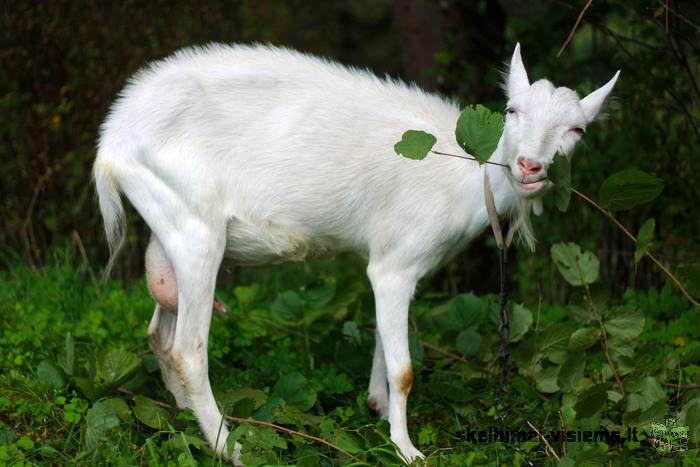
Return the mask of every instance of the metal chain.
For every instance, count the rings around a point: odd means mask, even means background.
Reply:
[[[507,251],[513,238],[514,230],[511,226],[504,241],[493,194],[490,185],[488,170],[484,166],[484,197],[486,208],[497,245],[500,251],[499,271],[500,283],[499,302],[500,302],[498,331],[501,339],[501,346],[498,354],[499,366],[499,384],[494,397],[494,410],[500,421],[503,432],[507,434],[505,420],[508,416],[511,402],[511,395],[508,389],[508,342],[510,329],[508,312],[506,308],[507,300]],[[504,443],[511,449],[523,455],[526,462],[530,467],[534,467],[534,463],[529,458],[528,454],[520,449],[515,444]]]
[[[510,241],[507,241],[500,249],[499,272],[500,282],[499,301],[500,303],[498,332],[501,340],[501,346],[498,354],[499,366],[499,383],[494,400],[494,409],[496,414],[500,420],[502,431],[507,432],[505,420],[508,416],[511,402],[511,395],[508,389],[508,343],[510,328],[508,312],[506,307],[507,301],[507,252]],[[524,461],[531,467],[536,467],[529,455],[514,444],[510,444],[508,447],[524,456]]]
[[[500,300],[499,321],[498,330],[501,342],[500,350],[498,354],[499,366],[499,384],[494,401],[494,405],[495,411],[501,422],[502,428],[505,428],[505,420],[509,414],[510,400],[511,396],[507,386],[508,360],[508,341],[510,329],[508,312],[506,308],[507,298],[506,273],[507,261],[507,248],[505,245],[500,250],[499,273],[500,281],[499,302]]]

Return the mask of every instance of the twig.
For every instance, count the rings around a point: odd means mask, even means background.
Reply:
[[[700,385],[682,385],[674,383],[664,382],[665,383],[660,383],[664,386],[677,388],[686,390],[689,389],[700,389]]]
[[[578,259],[574,258],[574,263],[584,286],[593,311],[602,331],[603,349],[609,364],[620,389],[622,397],[625,397],[625,393],[623,384],[618,374],[609,352],[609,348],[607,338],[607,334],[604,325],[592,298],[589,287],[585,279],[579,264]]]
[[[534,389],[536,385],[534,376],[535,366],[537,362],[535,358],[538,352],[538,337],[541,311],[542,297],[541,292],[540,283],[538,283],[538,311],[535,332],[535,350],[530,364],[531,370],[531,387]]]
[[[458,155],[454,154],[441,152],[433,150],[429,151],[431,152],[438,155],[442,155],[446,156],[459,158],[478,162],[482,162],[475,158],[476,157]],[[509,169],[511,168],[508,165],[500,163],[489,161],[484,161],[483,163],[500,166]]]
[[[556,57],[559,58],[571,40],[583,16],[585,12],[591,4],[593,0],[588,0],[587,4],[584,7],[580,13],[576,22],[568,37],[562,46]]]
[[[266,422],[249,419],[234,417],[226,415],[225,418],[230,421],[241,423],[250,423],[269,427],[279,431],[305,438],[324,444],[342,453],[357,462],[363,462],[363,461],[337,446],[323,439],[297,431],[286,428],[281,426]]]
[[[83,260],[84,265],[88,272],[90,276],[94,288],[99,299],[101,300],[102,297],[99,288],[99,286],[93,271],[89,263],[83,243],[81,239],[77,230],[74,230],[72,234],[72,239],[76,244]]]
[[[256,420],[234,417],[226,415],[225,418],[228,420],[240,423],[247,423],[260,425],[269,427],[281,432],[283,432],[312,440],[326,445],[342,453],[357,462],[363,462],[363,461],[335,445],[323,439],[274,424]],[[181,409],[159,401],[153,400],[156,405],[165,409],[176,410],[180,412],[184,411],[188,411],[191,409]],[[126,389],[120,387],[116,390],[131,397],[135,397],[135,393]]]
[[[422,340],[419,340],[422,345],[443,355],[450,357],[463,363],[470,363],[465,359],[448,351],[439,348]]]
[[[532,425],[530,421],[527,421],[527,423],[539,436],[544,442],[546,446],[548,449],[557,460],[558,461],[560,461],[560,458],[551,446],[543,435]]]
[[[33,261],[33,255],[39,256],[39,250],[37,246],[31,219],[38,196],[44,184],[53,171],[49,168],[46,173],[39,177],[32,196],[22,227],[22,235],[24,239],[26,249],[30,268],[34,274],[39,271]]]
[[[678,96],[668,85],[667,80],[658,77],[647,68],[646,73],[654,80],[656,84],[664,88],[666,93],[675,101],[680,111],[684,114],[689,125],[696,137],[696,138],[700,139],[700,133],[695,123],[695,118],[685,106],[685,101]],[[636,59],[636,55],[632,54],[625,46],[622,42],[622,39],[638,42],[632,39],[623,37],[618,35],[608,28],[601,25],[593,24],[600,30],[612,37],[617,42],[619,49],[627,55],[630,59],[635,61],[638,66],[644,66],[645,64]],[[668,49],[663,48],[659,50],[663,52]]]
[[[443,355],[464,363],[469,363],[469,361],[457,355],[428,343],[420,338],[419,343],[425,347]],[[495,375],[495,372],[487,366],[483,370],[491,375]],[[367,327],[363,327],[359,328],[372,333],[376,330]]]
[[[696,31],[700,31],[700,26],[696,24],[684,16],[675,11],[674,9],[669,7],[669,2],[667,0],[665,6],[667,18],[669,10],[672,14],[690,26],[696,29]],[[664,5],[664,4],[661,0],[657,0],[657,3]],[[668,31],[668,25],[667,27],[667,33]]]
[[[558,412],[561,424],[562,429],[562,433],[566,433],[566,428],[560,409]],[[566,436],[562,436],[563,440],[563,455],[566,456],[567,454]]]
[[[414,332],[418,333],[418,327],[415,319],[409,312],[409,318],[412,324],[414,331]]]
[[[186,411],[190,409],[183,409],[178,407],[174,407],[166,403],[151,399],[155,405],[167,409],[176,410],[180,412]],[[119,392],[129,396],[133,398],[136,394],[131,391],[121,387],[119,387],[116,389],[118,393]]]
[[[292,334],[302,337],[311,341],[312,342],[317,343],[321,342],[319,340],[310,336],[304,334],[300,332],[283,326],[263,317],[256,316],[250,315],[242,315],[236,317],[261,321],[272,326],[285,331]]]
[[[636,237],[629,232],[617,219],[588,197],[572,187],[571,191],[588,202],[616,224],[635,244],[637,241]],[[645,253],[658,267],[668,275],[670,279],[674,282],[689,301],[699,308],[700,304],[692,297],[688,293],[680,282],[668,269],[664,267],[656,257],[647,250]]]

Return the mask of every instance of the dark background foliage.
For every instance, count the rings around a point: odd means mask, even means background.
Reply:
[[[618,68],[622,70],[609,120],[591,126],[583,148],[574,157],[573,185],[596,198],[601,181],[620,169],[635,167],[658,176],[667,183],[663,195],[652,203],[620,215],[621,221],[635,233],[645,218],[655,217],[658,256],[672,268],[698,260],[697,182],[700,103],[697,80],[699,7],[696,1],[661,1],[596,1],[588,8],[570,44],[558,59],[557,54],[586,2],[580,1],[523,1],[336,0],[327,2],[252,0],[217,2],[98,2],[57,0],[50,2],[16,2],[4,7],[0,20],[2,43],[0,134],[0,241],[6,251],[18,251],[31,265],[39,264],[51,246],[81,239],[91,260],[104,264],[107,251],[89,177],[99,125],[127,78],[150,60],[164,57],[180,47],[211,42],[260,42],[284,45],[418,83],[424,88],[458,96],[465,104],[478,102],[502,111],[504,99],[498,85],[503,65],[519,40],[532,81],[544,77],[585,94],[607,81]],[[633,271],[633,245],[606,220],[577,200],[563,217],[548,199],[545,214],[535,222],[539,242],[537,255],[518,253],[518,288],[522,302],[537,303],[538,291],[552,302],[564,300],[569,290],[557,276],[547,252],[552,242],[574,240],[601,256],[603,279],[614,283],[613,292],[619,295],[629,286],[660,285],[666,279],[644,261],[638,271]],[[496,256],[487,234],[427,285],[449,292],[472,290],[483,293],[496,290]],[[147,229],[132,210],[127,246],[115,274],[127,281],[141,276],[143,248],[148,237]]]

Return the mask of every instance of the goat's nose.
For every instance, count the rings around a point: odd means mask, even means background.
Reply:
[[[521,156],[517,157],[517,164],[524,176],[533,175],[539,173],[542,169],[542,165],[537,161]]]

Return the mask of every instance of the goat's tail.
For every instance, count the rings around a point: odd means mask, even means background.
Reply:
[[[125,212],[120,194],[120,186],[116,176],[112,162],[104,153],[104,149],[100,148],[93,170],[93,179],[95,184],[97,196],[110,252],[110,256],[104,271],[103,281],[108,278],[119,251],[125,243],[126,225]]]

